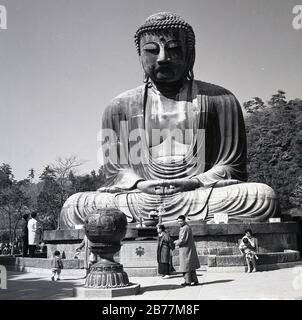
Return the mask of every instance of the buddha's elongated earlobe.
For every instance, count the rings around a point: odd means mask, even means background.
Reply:
[[[149,77],[145,72],[144,75],[143,81],[144,83],[148,83],[149,79]]]
[[[193,70],[189,70],[187,75],[187,79],[190,80],[194,80],[194,74]]]
[[[187,79],[190,80],[194,80],[194,75],[193,68],[195,60],[195,48],[193,48],[193,49],[190,55],[189,54],[189,59],[188,63],[189,67],[187,75]]]

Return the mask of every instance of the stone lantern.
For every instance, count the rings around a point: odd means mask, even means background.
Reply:
[[[85,283],[84,288],[76,288],[77,296],[89,297],[106,296],[111,297],[138,293],[140,286],[136,284],[130,284],[127,273],[123,269],[123,265],[115,261],[113,257],[121,249],[121,241],[125,236],[127,229],[127,220],[125,215],[118,209],[107,208],[105,209],[98,210],[86,217],[85,222],[85,232],[87,237],[91,243],[91,251],[99,258],[97,263],[93,264],[87,277]]]

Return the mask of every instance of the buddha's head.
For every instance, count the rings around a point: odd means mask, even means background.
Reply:
[[[187,79],[193,79],[193,66],[195,58],[195,36],[192,27],[179,16],[172,13],[157,13],[147,18],[144,24],[140,26],[135,35],[135,43],[145,75],[145,79],[149,78],[156,84],[165,84],[182,83]]]

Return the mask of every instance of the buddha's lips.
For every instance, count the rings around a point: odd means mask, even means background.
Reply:
[[[164,66],[166,67],[158,67],[156,70],[156,72],[160,72],[165,73],[174,71],[171,69],[173,68],[168,67]]]
[[[165,74],[169,74],[173,73],[174,75],[174,72],[172,68],[166,67],[160,67],[156,69],[156,70],[157,75],[159,73]]]

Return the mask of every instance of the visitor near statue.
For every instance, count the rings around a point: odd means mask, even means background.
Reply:
[[[37,214],[36,212],[32,212],[31,214],[31,218],[29,219],[27,227],[28,227],[28,237],[29,253],[29,257],[34,257],[36,248],[40,241],[41,237],[41,230],[39,226],[38,222],[36,219]]]
[[[195,60],[195,35],[193,29],[184,19],[172,13],[159,13],[151,16],[138,29],[135,34],[135,43],[143,71],[144,84],[134,89],[124,92],[112,100],[103,113],[102,128],[102,141],[104,168],[106,175],[106,184],[97,190],[77,193],[68,198],[61,211],[59,224],[61,229],[74,229],[75,225],[84,224],[85,217],[96,210],[106,208],[117,208],[126,215],[128,222],[136,222],[143,218],[147,218],[151,210],[159,205],[163,205],[162,223],[176,221],[179,214],[196,221],[213,222],[214,213],[228,213],[229,222],[260,222],[279,215],[279,206],[274,191],[265,184],[247,182],[246,159],[246,137],[244,121],[240,104],[231,92],[222,87],[194,79],[193,67]]]
[[[77,252],[76,254],[80,253],[80,252],[84,247],[85,253],[84,264],[84,268],[86,271],[86,278],[89,273],[90,268],[93,263],[97,262],[97,257],[91,250],[91,243],[87,237],[86,234],[80,245],[76,250]]]
[[[22,217],[24,221],[23,221],[21,237],[22,241],[22,255],[23,257],[27,257],[28,255],[28,220],[29,216],[26,212]]]
[[[245,236],[241,239],[241,241],[239,245],[239,249],[240,251],[245,257],[248,269],[247,270],[249,273],[253,271],[256,272],[257,270],[256,264],[256,260],[258,260],[258,257],[256,253],[258,252],[258,242],[257,238],[253,237],[252,230],[248,228],[245,232]]]
[[[158,273],[165,279],[169,278],[172,271],[175,271],[172,264],[172,252],[175,248],[175,246],[170,236],[167,232],[165,226],[161,224],[157,225],[158,238],[157,255],[158,269]]]
[[[54,253],[54,257],[52,261],[52,275],[51,280],[54,281],[55,281],[55,276],[57,276],[56,281],[62,280],[60,278],[61,271],[63,268],[63,263],[61,257],[60,251],[56,250]]]
[[[197,253],[193,235],[192,231],[189,225],[187,224],[185,216],[180,215],[177,220],[180,227],[179,235],[179,239],[174,241],[175,245],[179,247],[179,272],[182,272],[185,280],[186,281],[180,285],[184,286],[193,286],[198,284],[198,280],[197,276],[196,271],[200,266],[200,264]]]

